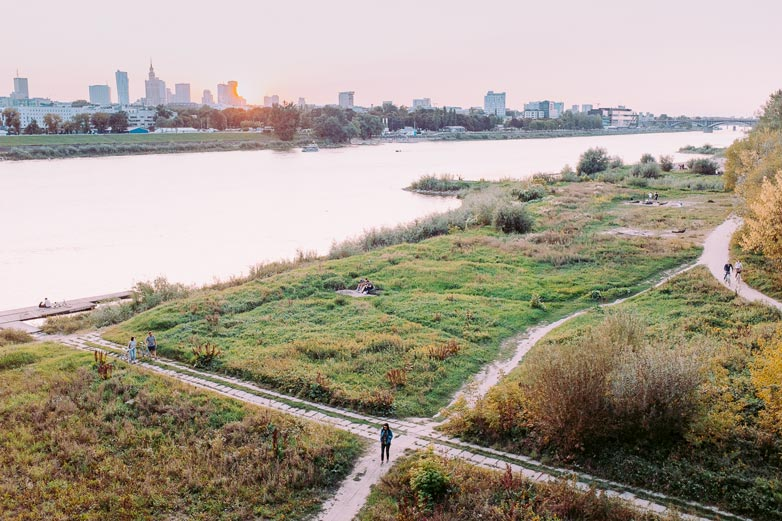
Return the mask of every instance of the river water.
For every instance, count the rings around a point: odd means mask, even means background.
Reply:
[[[201,284],[239,274],[258,262],[293,257],[298,249],[326,253],[332,243],[361,233],[365,229],[399,223],[458,206],[453,198],[424,197],[401,190],[423,174],[450,173],[468,179],[524,178],[540,171],[559,171],[564,164],[575,165],[581,152],[598,145],[632,163],[644,153],[671,154],[681,161],[692,156],[673,153],[684,145],[728,145],[742,133],[726,130],[708,134],[700,132],[498,141],[396,143],[323,150],[317,153],[262,151],[136,156],[0,163],[0,230],[0,310],[36,304],[45,297],[55,301],[129,289],[134,283],[163,275],[172,281]]]

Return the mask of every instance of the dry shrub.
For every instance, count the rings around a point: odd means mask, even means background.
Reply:
[[[95,367],[98,373],[99,377],[103,380],[108,380],[112,375],[114,369],[114,365],[108,361],[108,356],[106,352],[100,351],[94,351]]]
[[[406,350],[402,338],[397,334],[381,334],[368,335],[362,339],[367,351],[374,352],[385,352],[402,353]]]
[[[596,443],[614,436],[642,440],[681,436],[698,411],[697,389],[702,380],[701,359],[684,346],[662,346],[643,343],[643,325],[637,317],[627,313],[617,312],[607,316],[603,322],[572,343],[554,346],[533,356],[526,366],[524,392],[531,421],[545,438],[567,452],[582,448],[587,442]]]
[[[428,346],[426,348],[427,355],[431,358],[442,361],[459,353],[460,347],[456,340],[452,339],[443,344],[436,344]]]
[[[80,314],[73,314],[48,317],[45,322],[41,327],[42,331],[47,334],[71,334],[85,328],[91,327],[91,323],[89,319],[89,314],[82,313]]]
[[[782,342],[779,338],[779,331],[774,341],[761,341],[761,351],[751,366],[751,380],[756,394],[763,402],[764,409],[759,413],[759,425],[767,432],[777,436],[782,435]]]
[[[407,379],[407,375],[405,369],[391,369],[386,373],[386,377],[390,384],[395,388],[400,387],[405,385]]]
[[[29,343],[34,341],[34,337],[24,331],[16,329],[0,329],[0,346],[11,344],[20,344]]]
[[[222,355],[222,351],[215,345],[208,342],[204,343],[198,343],[192,347],[193,361],[193,366],[197,368],[211,369],[216,364],[218,359]]]

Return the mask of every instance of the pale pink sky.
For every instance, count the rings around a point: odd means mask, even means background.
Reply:
[[[180,0],[28,0],[4,5],[3,43],[0,49],[0,96],[10,93],[16,67],[30,81],[30,95],[66,100],[88,97],[87,85],[108,82],[116,101],[115,69],[129,72],[131,101],[141,97],[151,56],[157,75],[169,84],[190,83],[194,101],[199,101],[204,87],[216,92],[216,83],[237,79],[240,93],[251,103],[261,103],[264,94],[275,94],[292,101],[303,95],[309,103],[336,103],[338,90],[355,90],[355,103],[366,106],[388,100],[410,106],[412,98],[430,97],[436,105],[480,106],[487,90],[506,91],[509,108],[519,108],[527,101],[541,99],[608,106],[622,104],[640,111],[674,114],[752,115],[772,91],[782,87],[782,30],[782,3],[777,0],[601,0],[491,1],[397,0],[390,2],[348,0],[195,2]]]

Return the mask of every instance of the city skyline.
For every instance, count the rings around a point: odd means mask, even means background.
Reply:
[[[535,1],[522,6],[500,0],[492,7],[503,12],[503,25],[475,24],[475,8],[435,1],[424,4],[402,1],[386,12],[351,0],[328,5],[312,2],[296,2],[286,7],[238,1],[233,8],[243,13],[225,29],[213,27],[208,37],[174,29],[162,31],[155,23],[136,27],[132,38],[118,39],[113,24],[97,24],[93,31],[77,31],[55,47],[42,40],[29,42],[12,60],[1,60],[0,76],[12,78],[18,66],[22,77],[30,78],[30,96],[63,100],[84,99],[87,85],[106,84],[117,69],[128,72],[131,103],[143,96],[150,56],[158,76],[169,84],[190,83],[192,93],[216,92],[218,84],[234,79],[248,104],[263,105],[263,97],[275,94],[290,102],[302,97],[315,104],[336,104],[338,92],[355,91],[356,106],[380,105],[384,99],[409,106],[413,99],[431,98],[436,106],[481,106],[486,91],[507,92],[507,108],[521,109],[528,100],[553,99],[604,106],[624,105],[653,113],[751,115],[782,82],[780,69],[760,66],[774,60],[779,38],[771,25],[782,7],[763,0],[764,16],[747,25],[734,22],[744,16],[743,8],[727,1],[676,3],[666,0],[645,7],[612,0],[603,0],[587,5],[562,1],[546,2],[546,10],[554,19],[551,24],[523,23],[540,11]],[[32,3],[42,7],[38,27],[41,31],[88,22],[96,0],[77,0],[66,5],[54,1],[37,0]],[[141,0],[135,6],[154,5],[160,20],[176,16],[179,27],[198,26],[201,14]],[[412,40],[402,37],[403,31],[379,31],[377,16],[402,17],[393,24],[432,23]],[[10,41],[24,41],[25,27],[10,26]],[[354,13],[349,31],[341,21],[343,12]],[[285,52],[269,52],[271,41],[284,43]],[[287,16],[292,8],[308,16]],[[259,22],[263,25],[262,38],[255,28]],[[752,71],[752,82],[747,81],[745,71]]]

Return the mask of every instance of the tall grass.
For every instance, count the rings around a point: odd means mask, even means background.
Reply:
[[[24,331],[16,329],[0,329],[0,346],[12,344],[20,344],[32,342],[35,340],[31,335]]]
[[[456,177],[451,174],[442,174],[438,176],[430,175],[426,175],[415,181],[408,188],[413,191],[444,193],[450,193],[457,192],[469,188],[471,184],[460,177]]]

